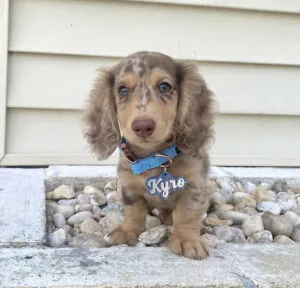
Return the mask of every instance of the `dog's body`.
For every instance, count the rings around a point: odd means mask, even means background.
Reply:
[[[164,170],[161,166],[145,171],[138,175],[134,174],[127,158],[121,156],[118,166],[118,173],[121,183],[125,217],[124,223],[109,234],[109,245],[124,244],[135,245],[139,234],[143,231],[147,212],[151,212],[153,208],[160,208],[161,220],[171,213],[174,227],[170,247],[173,252],[191,258],[202,259],[208,255],[207,250],[200,240],[200,231],[201,219],[208,207],[211,192],[208,182],[208,172],[209,162],[206,150],[213,133],[212,128],[213,121],[211,93],[193,65],[178,62],[163,54],[151,52],[138,52],[127,57],[122,62],[108,70],[102,71],[90,95],[84,119],[86,126],[85,135],[94,152],[101,158],[107,158],[121,143],[121,131],[127,142],[126,149],[137,159],[141,159],[175,145],[180,152],[169,164],[167,171],[175,177],[181,176],[187,179],[188,183],[185,189],[171,192],[170,197],[165,201],[157,195],[150,195],[147,191],[145,183],[151,177],[160,175]]]

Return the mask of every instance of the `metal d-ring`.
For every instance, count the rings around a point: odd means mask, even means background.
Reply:
[[[153,156],[158,157],[163,157],[167,159],[167,162],[161,165],[160,167],[165,168],[165,169],[169,167],[172,163],[173,162],[171,158],[168,156],[163,154],[157,153]]]

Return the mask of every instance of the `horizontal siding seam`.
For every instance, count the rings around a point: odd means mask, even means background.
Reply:
[[[231,59],[225,60],[214,58],[185,58],[173,57],[174,59],[182,61],[188,61],[208,63],[232,64],[249,65],[262,65],[275,66],[300,67],[300,57],[298,62],[293,61],[289,62],[289,61],[276,62],[276,61],[272,62],[266,61],[267,62],[257,61],[249,61],[241,59],[237,60]],[[63,56],[70,57],[74,57],[105,58],[120,60],[126,57],[128,55],[111,55],[105,54],[83,53],[59,52],[36,50],[29,50],[13,49],[9,48],[9,53],[11,54],[16,53],[20,54],[45,55],[56,56],[65,57]]]
[[[10,109],[30,110],[51,111],[59,111],[64,112],[62,111],[70,112],[74,111],[75,112],[80,112],[84,111],[84,103],[81,108],[77,107],[61,107],[49,106],[45,107],[39,106],[29,106],[13,104],[9,103],[6,107]],[[300,113],[296,114],[296,113],[274,113],[264,112],[258,113],[260,112],[238,111],[233,110],[231,111],[222,111],[215,114],[216,116],[221,115],[225,115],[246,116],[275,116],[292,117],[296,117],[300,116]]]
[[[143,4],[146,4],[153,3],[157,5],[170,5],[183,6],[204,7],[218,9],[239,10],[243,11],[264,12],[275,13],[296,14],[296,15],[300,14],[300,6],[298,10],[297,9],[293,9],[275,8],[270,6],[269,8],[261,6],[262,7],[249,6],[243,5],[245,6],[239,5],[241,6],[235,5],[231,5],[228,3],[219,4],[217,3],[210,3],[203,1],[186,1],[160,0],[125,0],[123,1],[130,2],[135,2]]]

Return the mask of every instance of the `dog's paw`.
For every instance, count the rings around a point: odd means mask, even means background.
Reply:
[[[138,233],[134,232],[136,231],[127,230],[121,225],[119,226],[104,237],[105,243],[106,241],[107,246],[113,246],[117,245],[126,244],[130,246],[135,246],[137,242],[138,237]]]
[[[170,248],[173,253],[193,259],[204,259],[208,257],[209,256],[209,252],[207,246],[204,244],[199,235],[188,236],[184,236],[177,234],[173,234],[171,240],[170,244]]]

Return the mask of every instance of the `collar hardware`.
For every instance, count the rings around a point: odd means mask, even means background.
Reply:
[[[135,157],[129,150],[126,144],[127,143],[121,143],[120,149],[121,147],[121,153],[124,159],[130,164],[134,164],[138,162]]]
[[[167,160],[167,162],[166,162],[159,166],[166,169],[167,168],[173,163],[172,159],[167,155],[159,153],[154,154],[155,157],[165,157]]]
[[[168,148],[163,150],[158,153],[154,153],[145,158],[141,158],[137,159],[128,149],[126,139],[122,137],[122,141],[119,147],[119,149],[125,161],[130,164],[132,170],[134,174],[140,174],[148,170],[154,169],[159,167],[164,168],[165,171],[172,163],[172,159],[178,156],[179,152],[175,145],[173,145]]]

